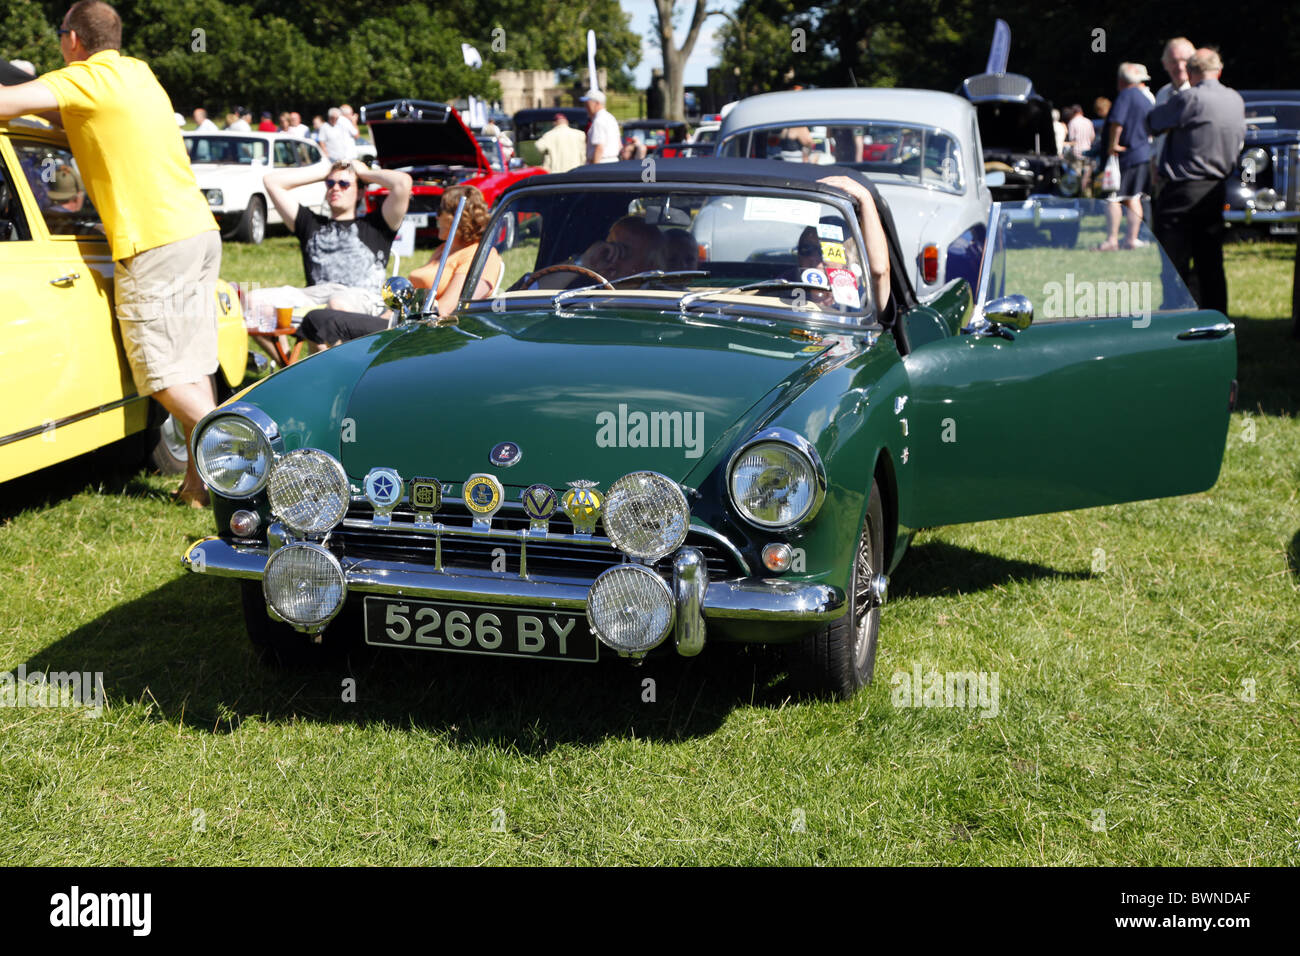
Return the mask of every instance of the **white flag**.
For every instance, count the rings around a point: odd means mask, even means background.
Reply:
[[[474,68],[482,68],[482,63],[481,56],[474,46],[463,42],[461,45],[464,60],[467,66]]]

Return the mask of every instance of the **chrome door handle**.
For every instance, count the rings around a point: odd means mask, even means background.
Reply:
[[[1181,340],[1210,339],[1216,339],[1221,338],[1233,332],[1235,327],[1230,321],[1209,326],[1192,328],[1178,334],[1177,338]]]
[[[49,280],[49,284],[57,286],[70,284],[72,282],[80,278],[79,273],[73,273],[67,274],[54,279]]]

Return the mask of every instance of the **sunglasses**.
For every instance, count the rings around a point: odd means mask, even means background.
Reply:
[[[56,35],[61,37],[61,36],[74,32],[69,28],[61,28],[56,28]]]
[[[324,182],[327,188],[328,189],[336,187],[345,190],[349,188],[353,185],[352,181],[346,180],[336,180],[327,178]]]

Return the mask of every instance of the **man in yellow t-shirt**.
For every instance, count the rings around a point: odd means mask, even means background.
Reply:
[[[145,62],[121,55],[121,20],[111,5],[95,0],[73,3],[57,32],[66,66],[25,84],[0,88],[0,119],[43,112],[64,126],[85,188],[101,215],[114,261],[115,306],[123,342],[138,393],[155,397],[184,427],[187,439],[196,423],[215,406],[210,377],[218,365],[215,289],[220,267],[221,248],[218,228],[193,174],[170,100]],[[178,498],[195,506],[206,506],[208,497],[191,459]]]

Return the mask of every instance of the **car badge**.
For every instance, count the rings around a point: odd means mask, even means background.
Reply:
[[[568,482],[570,489],[562,496],[561,507],[572,522],[576,534],[587,535],[593,534],[603,506],[603,498],[596,489],[596,483],[584,480]]]
[[[474,516],[473,525],[475,529],[485,530],[490,527],[491,519],[501,506],[503,498],[503,487],[500,481],[492,475],[476,474],[470,476],[463,485],[463,494],[465,505]]]
[[[492,448],[490,455],[490,463],[496,467],[510,467],[518,463],[522,457],[522,451],[516,443],[507,441],[499,443]]]
[[[521,496],[524,510],[531,521],[530,532],[545,534],[548,530],[548,523],[558,507],[558,498],[555,491],[545,484],[534,484],[525,489]]]
[[[389,524],[391,512],[401,500],[403,483],[398,471],[389,467],[374,467],[367,475],[364,482],[364,492],[374,509],[373,524]]]
[[[427,524],[431,522],[431,516],[441,508],[442,496],[442,487],[440,482],[433,478],[411,478],[409,492],[411,504],[416,513],[416,524]]]

